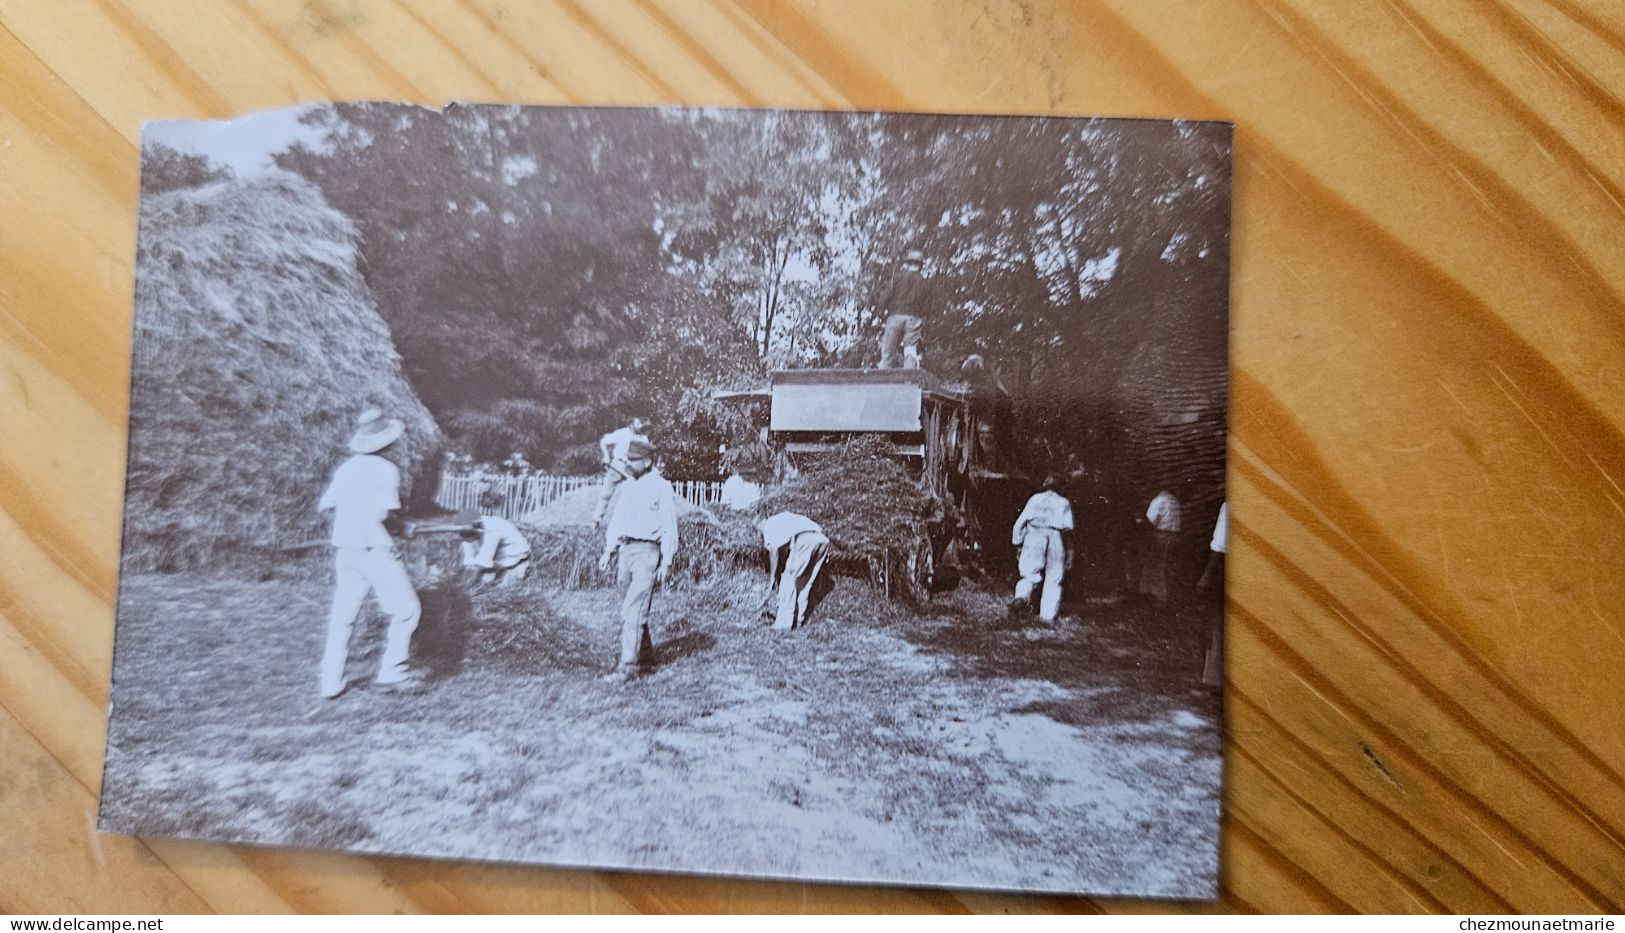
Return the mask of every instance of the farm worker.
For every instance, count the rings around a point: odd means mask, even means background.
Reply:
[[[923,318],[929,311],[929,290],[922,272],[924,255],[919,249],[911,249],[906,254],[899,267],[876,298],[875,309],[886,315],[881,337],[879,367],[883,369],[898,367],[900,361],[903,368],[919,368],[921,363],[920,341]]]
[[[409,642],[422,614],[419,600],[393,541],[383,524],[390,512],[399,509],[400,472],[396,465],[379,455],[402,435],[405,425],[397,418],[384,419],[376,408],[362,413],[348,445],[353,455],[335,470],[330,483],[318,502],[317,510],[333,512],[331,544],[335,555],[335,589],[328,623],[326,645],[320,671],[321,696],[332,699],[344,691],[346,684],[344,673],[352,628],[369,591],[390,619],[376,683],[391,688],[414,682],[408,666]]]
[[[1210,554],[1208,563],[1197,585],[1198,591],[1205,592],[1213,582],[1217,581],[1222,584],[1224,576],[1224,564],[1227,548],[1227,501],[1221,505],[1210,540]]]
[[[600,497],[593,518],[595,524],[602,521],[619,483],[631,476],[626,468],[628,446],[636,440],[648,445],[649,439],[646,435],[648,424],[643,418],[634,417],[628,424],[601,437],[599,447],[604,472],[600,488]]]
[[[1150,547],[1145,550],[1141,571],[1140,593],[1153,597],[1160,603],[1168,600],[1167,567],[1169,557],[1181,530],[1181,508],[1178,500],[1170,491],[1163,489],[1151,501],[1145,515],[1153,536]]]
[[[789,630],[805,622],[812,588],[827,557],[830,541],[817,523],[798,513],[783,511],[761,521],[758,526],[770,558],[769,599],[776,590],[777,606],[774,629]]]
[[[1224,563],[1227,550],[1227,502],[1221,504],[1210,542],[1210,556],[1208,564],[1198,584],[1198,591],[1205,591],[1216,580],[1222,590],[1224,575]],[[1223,649],[1222,612],[1214,612],[1210,628],[1210,643],[1205,654],[1202,681],[1205,686],[1220,687],[1223,683]]]
[[[1012,532],[1012,543],[1019,546],[1018,570],[1020,575],[1010,607],[1014,614],[1029,607],[1033,591],[1042,578],[1043,587],[1039,608],[1039,618],[1046,622],[1055,620],[1060,605],[1063,574],[1072,564],[1072,552],[1063,543],[1063,535],[1071,532],[1075,526],[1070,502],[1057,492],[1059,476],[1051,473],[1044,480],[1042,490],[1031,497],[1017,519]]]
[[[617,583],[625,588],[621,602],[621,636],[619,661],[616,670],[602,679],[624,683],[636,676],[642,664],[653,657],[648,621],[656,584],[667,580],[678,546],[676,495],[671,485],[654,467],[653,448],[646,440],[634,439],[626,446],[625,463],[628,474],[607,523],[604,548],[598,567],[606,570],[612,557],[618,552]]]
[[[455,520],[458,524],[466,526],[458,533],[461,540],[459,547],[463,567],[473,571],[475,583],[493,582],[505,586],[524,579],[530,566],[530,545],[528,540],[513,523],[499,516],[481,515],[470,509],[459,512]]]
[[[1009,408],[1010,393],[993,369],[989,368],[983,355],[973,353],[967,356],[960,366],[960,377],[965,385],[969,401],[970,416],[961,454],[960,472],[964,472],[974,467],[981,471],[993,471],[998,468],[1000,451],[999,436],[1000,427],[1009,419],[1005,413]]]

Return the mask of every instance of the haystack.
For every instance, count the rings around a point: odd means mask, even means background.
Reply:
[[[785,510],[800,513],[819,523],[830,540],[835,570],[861,568],[871,583],[887,595],[916,601],[927,597],[920,560],[933,546],[933,540],[959,521],[948,501],[922,487],[890,452],[890,442],[883,437],[867,436],[848,441],[842,448],[812,460],[798,477],[765,492],[754,511],[763,516]]]
[[[951,519],[946,501],[920,486],[890,452],[890,443],[883,438],[862,437],[808,465],[802,474],[780,486],[767,490],[754,509],[762,516],[785,510],[804,514],[820,524],[831,540],[832,556],[839,559],[871,561],[890,555],[905,556],[914,552],[934,527]]]
[[[346,217],[328,205],[314,185],[287,172],[147,196],[141,206],[135,309],[129,456],[123,568],[130,570],[175,570],[200,567],[262,567],[289,546],[324,538],[328,523],[313,508],[332,469],[348,455],[345,446],[358,412],[372,405],[407,422],[407,434],[389,451],[417,499],[432,495],[441,439],[438,427],[402,375],[399,356],[357,266],[357,231]]]

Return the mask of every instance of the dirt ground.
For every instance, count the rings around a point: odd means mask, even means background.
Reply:
[[[428,587],[413,656],[429,677],[418,694],[389,694],[367,687],[383,625],[371,608],[353,643],[349,692],[330,702],[317,698],[316,670],[329,591],[326,582],[248,581],[192,575],[127,576],[122,583],[110,742],[104,784],[103,827],[113,831],[385,853],[827,880],[1201,898],[1216,895],[1221,701],[1198,683],[1212,608],[1090,600],[1054,626],[1005,618],[1002,595],[964,586],[918,614],[890,607],[859,582],[840,580],[806,628],[780,634],[760,624],[758,579],[656,596],[656,669],[626,686],[596,680],[613,664],[618,629],[609,590],[563,591],[532,584],[469,593],[453,584]]]

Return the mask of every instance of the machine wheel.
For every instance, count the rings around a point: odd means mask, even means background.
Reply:
[[[929,536],[921,536],[908,560],[906,577],[909,599],[916,604],[924,604],[930,602],[935,569],[934,551]]]

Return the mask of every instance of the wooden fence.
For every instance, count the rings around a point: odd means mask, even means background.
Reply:
[[[552,475],[533,473],[520,475],[480,472],[443,474],[435,499],[436,504],[452,511],[468,508],[514,520],[546,506],[565,495],[583,488],[598,488],[602,475]],[[722,483],[707,481],[680,480],[671,482],[677,496],[696,506],[708,506],[720,500]]]

